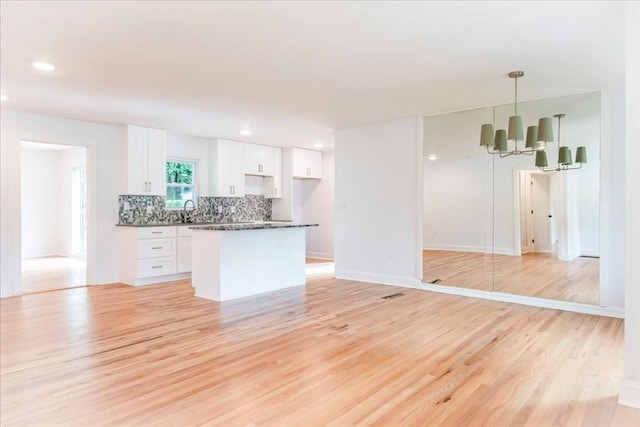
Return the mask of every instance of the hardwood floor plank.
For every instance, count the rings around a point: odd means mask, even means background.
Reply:
[[[278,425],[430,425],[439,426],[482,425],[554,425],[639,426],[640,411],[615,404],[622,363],[623,325],[620,319],[607,318],[337,279],[320,271],[308,275],[308,285],[222,303],[196,298],[189,280],[136,288],[118,284],[34,294],[0,300],[0,368],[0,424],[9,426],[62,424],[72,426],[103,425]],[[381,298],[399,291],[405,295],[391,299]]]

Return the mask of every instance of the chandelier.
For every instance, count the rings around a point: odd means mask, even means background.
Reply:
[[[483,124],[481,127],[481,133],[480,146],[485,146],[489,154],[498,155],[502,158],[514,155],[532,155],[538,151],[543,150],[548,142],[553,142],[552,118],[548,117],[540,118],[537,126],[529,126],[527,129],[527,135],[524,149],[518,148],[518,142],[523,141],[523,130],[522,117],[518,115],[517,105],[517,99],[518,90],[517,79],[525,75],[523,71],[513,71],[507,75],[515,80],[515,92],[514,115],[509,118],[508,130],[500,129],[493,131],[493,124]],[[513,150],[509,151],[507,143],[513,140],[514,146]]]
[[[573,164],[572,160],[571,149],[567,146],[560,146],[560,131],[561,119],[566,115],[561,113],[553,115],[558,119],[558,143],[559,147],[558,156],[558,162],[556,168],[547,168],[548,164],[546,153],[545,150],[537,151],[536,154],[535,166],[545,172],[571,170],[580,169],[584,163],[587,163],[587,155],[585,146],[581,146],[577,147],[575,161],[578,166],[570,166]]]

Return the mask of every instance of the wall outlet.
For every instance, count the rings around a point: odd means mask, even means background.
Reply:
[[[130,203],[128,202],[124,202],[124,211],[130,211]]]
[[[235,213],[235,206],[231,206],[230,209],[230,213],[233,213],[231,214]]]
[[[149,205],[146,210],[148,214],[151,214],[153,210],[153,207]]]
[[[221,214],[223,213],[223,209],[222,206],[217,206],[217,214]]]

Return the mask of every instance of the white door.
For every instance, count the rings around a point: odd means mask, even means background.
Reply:
[[[550,198],[550,183],[549,176],[545,174],[531,174],[531,193],[532,213],[533,235],[533,248],[534,252],[550,252],[552,248],[551,241],[551,219],[552,221]]]

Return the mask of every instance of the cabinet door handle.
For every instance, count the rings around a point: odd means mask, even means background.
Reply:
[[[152,190],[152,183],[151,182],[147,183],[149,184],[149,192],[153,191]]]
[[[153,234],[161,234],[164,232],[158,231],[154,232],[151,233]]]
[[[162,247],[152,247],[153,251],[154,250],[162,249]]]
[[[232,187],[230,184],[229,189],[229,193],[231,196],[232,192]]]
[[[152,266],[152,269],[155,269],[162,268],[162,266]]]
[[[274,187],[274,195],[276,195],[277,197],[278,191],[277,187]]]

